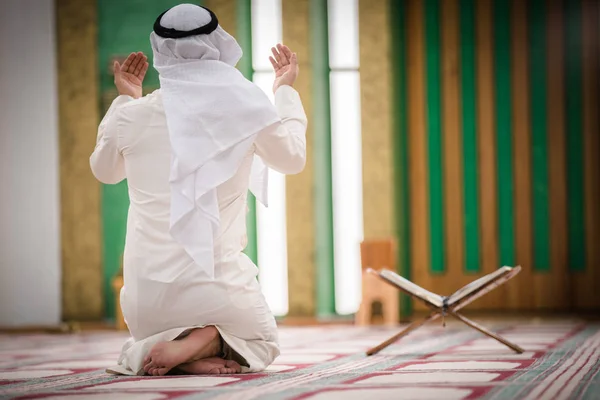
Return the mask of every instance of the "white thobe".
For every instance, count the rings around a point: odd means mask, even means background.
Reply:
[[[290,86],[281,86],[275,94],[275,106],[282,121],[259,133],[235,175],[217,188],[220,217],[220,229],[215,241],[215,279],[211,281],[197,266],[183,248],[170,236],[170,185],[171,148],[160,90],[136,100],[128,96],[120,96],[115,99],[99,127],[96,147],[90,159],[92,171],[98,180],[107,184],[115,184],[127,178],[130,202],[123,265],[124,285],[120,295],[120,303],[131,337],[124,346],[116,372],[131,374],[143,373],[143,359],[154,343],[176,339],[192,328],[213,325],[218,329],[232,357],[242,364],[244,373],[263,370],[279,355],[276,322],[263,296],[256,278],[258,269],[243,252],[247,242],[246,229],[246,204],[250,173],[254,155],[259,155],[268,167],[285,174],[300,173],[304,167],[306,158],[306,141],[305,136],[307,121],[298,93]]]

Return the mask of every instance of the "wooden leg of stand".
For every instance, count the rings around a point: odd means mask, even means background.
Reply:
[[[440,313],[436,311],[431,314],[427,317],[423,319],[416,321],[412,323],[402,331],[383,342],[377,346],[372,348],[367,351],[367,356],[373,355],[379,352],[392,344],[412,331],[418,328],[428,322],[437,319],[440,315]]]
[[[490,331],[473,321],[452,310],[450,310],[447,312],[464,323],[482,333],[496,340],[515,351],[515,352],[520,354],[524,352],[522,348],[510,342],[504,338]]]

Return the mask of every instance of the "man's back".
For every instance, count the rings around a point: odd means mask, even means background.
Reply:
[[[164,109],[162,105],[160,91],[158,90],[142,98],[131,101],[119,107],[116,116],[119,121],[118,132],[118,148],[124,159],[125,172],[128,184],[131,207],[135,212],[152,220],[154,229],[168,233],[169,223],[170,192],[169,185],[171,150]]]
[[[160,281],[169,281],[183,269],[194,263],[182,246],[172,236],[170,230],[171,202],[171,188],[170,184],[172,153],[168,128],[160,89],[146,96],[138,99],[120,95],[113,103],[99,127],[98,143],[90,161],[95,176],[104,183],[117,183],[127,178],[130,198],[124,265],[125,269],[135,264],[136,269],[146,271]],[[242,277],[236,268],[223,268],[224,264],[237,259],[247,244],[245,220],[248,184],[254,153],[258,154],[268,166],[283,173],[298,173],[305,164],[305,135],[306,118],[297,92],[287,85],[276,91],[275,102],[283,121],[270,127],[260,133],[233,176],[217,188],[220,225],[214,242],[215,274],[233,284],[237,281],[241,284],[256,273],[255,268],[245,270],[248,276]],[[167,259],[169,268],[164,268]]]
[[[171,173],[171,161],[172,154],[166,118],[162,103],[161,93],[159,89],[147,96],[116,105],[113,121],[107,129],[115,128],[117,150],[124,160],[122,171],[117,170],[107,176],[115,180],[127,178],[130,201],[127,236],[130,240],[126,249],[126,259],[134,241],[139,245],[148,244],[143,251],[152,257],[147,258],[143,265],[138,264],[135,268],[152,268],[155,260],[160,264],[161,256],[167,253],[178,253],[188,263],[192,262],[181,246],[174,241],[169,231],[171,202],[169,178]],[[235,175],[217,188],[218,201],[221,224],[215,243],[216,260],[234,258],[246,245],[243,212],[248,186],[248,180],[254,152],[254,146],[245,157]]]

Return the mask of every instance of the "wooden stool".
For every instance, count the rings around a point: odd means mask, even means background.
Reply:
[[[112,282],[112,285],[115,297],[115,312],[116,310],[115,317],[116,323],[115,325],[117,330],[129,330],[125,322],[121,308],[120,303],[120,291],[124,284],[123,277],[120,275],[117,276],[115,276]]]
[[[382,309],[383,323],[386,325],[397,325],[399,322],[399,295],[398,290],[382,281],[372,274],[367,273],[367,268],[372,268],[378,270],[384,268],[395,270],[395,243],[390,239],[385,240],[372,240],[361,242],[362,278],[362,301],[359,309],[355,317],[355,324],[364,326],[372,324],[374,315],[373,310],[374,306],[380,304]]]

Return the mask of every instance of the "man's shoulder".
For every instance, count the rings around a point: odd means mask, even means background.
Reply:
[[[157,106],[162,108],[162,103],[160,95],[160,90],[158,89],[140,98],[132,100],[123,104],[119,108],[121,114],[137,114],[151,112],[155,111]]]

